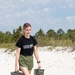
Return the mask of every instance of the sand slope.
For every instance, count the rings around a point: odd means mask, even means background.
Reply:
[[[45,69],[44,74],[45,75],[75,75],[75,51],[72,52],[64,51],[64,48],[63,50],[55,51],[56,50],[52,51],[48,51],[46,47],[42,47],[44,48],[40,47],[38,48],[39,50],[39,54],[41,61],[42,68]],[[0,49],[0,75],[10,75],[10,72],[14,71],[15,66],[14,68],[15,60],[15,52],[14,52],[10,54],[8,53],[10,52],[6,53],[5,54],[4,49]],[[34,69],[38,68],[37,67],[37,65],[35,57],[34,58],[34,65],[31,75],[33,75],[34,71]],[[60,49],[59,47],[58,49]]]

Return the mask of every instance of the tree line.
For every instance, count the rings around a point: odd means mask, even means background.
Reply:
[[[44,32],[41,28],[37,31],[39,32],[35,32],[37,33],[33,36],[37,39],[38,43],[38,46],[42,46],[55,45],[53,46],[61,45],[65,46],[66,45],[71,45],[75,44],[75,29],[68,29],[67,32],[64,32],[63,29],[58,29],[56,33],[53,29],[48,30],[45,34]],[[13,33],[12,33],[8,31],[7,30],[4,34],[1,30],[0,33],[0,44],[3,43],[14,43],[18,40],[21,35],[22,37],[22,29],[20,25],[17,29],[13,29]]]

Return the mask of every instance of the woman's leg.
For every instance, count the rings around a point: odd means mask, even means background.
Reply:
[[[25,74],[23,75],[30,75],[30,74],[27,67],[20,67],[21,71]]]
[[[29,71],[29,74],[31,74],[31,70],[27,70]]]

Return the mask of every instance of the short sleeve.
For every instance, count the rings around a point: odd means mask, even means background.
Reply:
[[[33,42],[34,46],[37,45],[37,41],[33,36]]]
[[[22,40],[21,38],[20,38],[15,45],[16,46],[21,48]]]

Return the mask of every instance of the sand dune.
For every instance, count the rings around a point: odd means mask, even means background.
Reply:
[[[69,48],[65,47],[66,48],[58,47],[54,49],[47,47],[39,47],[38,49],[39,51],[39,55],[41,60],[41,64],[42,68],[46,71],[44,71],[44,75],[75,75],[75,51],[71,52],[69,52],[73,49]],[[0,75],[10,75],[10,72],[14,71],[14,69],[15,67],[14,68],[15,62],[15,52],[12,53],[8,52],[6,52],[5,54],[4,49],[0,49]],[[37,66],[37,65],[35,57],[34,58],[34,67],[33,67],[31,75],[33,75],[34,71],[35,68],[36,70]],[[47,49],[51,49],[54,51],[49,50]]]

